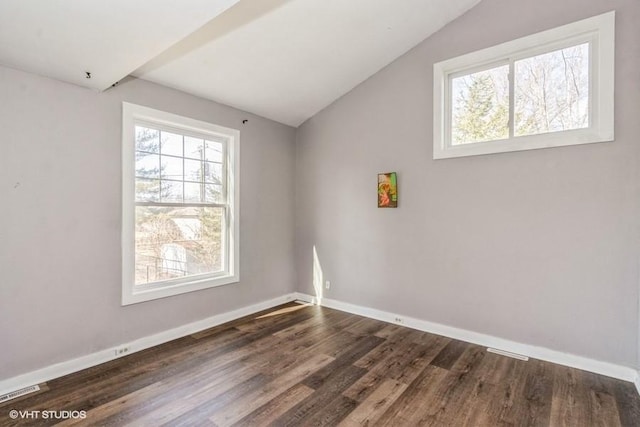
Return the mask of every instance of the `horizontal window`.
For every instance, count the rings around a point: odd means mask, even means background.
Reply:
[[[614,37],[614,12],[605,14],[441,62],[434,65],[434,159],[494,153],[607,141],[613,140]]]

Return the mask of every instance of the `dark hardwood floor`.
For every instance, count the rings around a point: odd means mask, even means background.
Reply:
[[[602,376],[537,360],[522,361],[487,352],[482,347],[321,307],[291,303],[232,322],[48,382],[43,391],[0,404],[0,425],[98,425],[169,426],[360,425],[404,426],[424,425],[441,426],[640,426],[640,398],[632,384]],[[12,420],[8,414],[14,409],[20,411],[86,411],[86,418],[61,420],[37,418]]]

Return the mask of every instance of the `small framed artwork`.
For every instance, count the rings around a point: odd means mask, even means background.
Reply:
[[[398,198],[397,177],[396,172],[392,172],[388,173],[382,173],[378,174],[378,208],[397,208],[398,204]]]

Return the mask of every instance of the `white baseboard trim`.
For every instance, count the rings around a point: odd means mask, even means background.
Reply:
[[[41,383],[106,362],[158,345],[225,323],[296,299],[297,294],[293,293],[258,303],[214,316],[139,339],[67,361],[48,366],[41,369],[0,381],[0,396],[22,388]],[[122,347],[129,347],[126,354],[115,356],[115,350]]]
[[[303,293],[292,293],[211,317],[106,349],[11,378],[0,381],[0,396],[35,384],[40,384],[65,375],[125,356],[123,355],[115,356],[115,349],[126,346],[129,354],[171,341],[290,301],[297,300],[308,302],[386,322],[398,324],[419,330],[484,346],[503,350],[554,363],[600,374],[627,381],[633,382],[640,394],[640,372],[630,368],[549,349],[520,343],[466,330],[366,307],[325,298],[320,299]],[[397,317],[403,322],[396,322]]]
[[[640,393],[640,380],[635,369],[610,363],[536,346],[516,342],[484,334],[414,318],[331,299],[314,297],[303,293],[296,293],[296,299],[386,322],[398,324],[419,330],[483,346],[490,347],[526,356],[611,377],[635,383]],[[395,319],[401,319],[400,323]]]

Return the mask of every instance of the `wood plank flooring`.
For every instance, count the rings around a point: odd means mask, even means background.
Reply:
[[[278,307],[48,382],[43,391],[0,404],[0,426],[87,425],[123,426],[288,426],[303,425],[352,426],[369,425],[394,426],[640,426],[640,398],[632,384],[602,376],[537,360],[522,361],[487,352],[482,347],[321,307],[291,303]],[[86,411],[85,419],[57,419],[39,417],[11,420],[9,410],[22,411]]]

